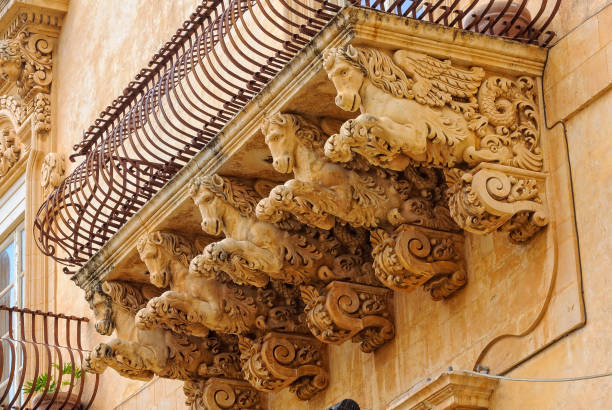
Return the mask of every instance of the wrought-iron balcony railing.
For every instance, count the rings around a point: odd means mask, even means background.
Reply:
[[[50,195],[37,214],[33,233],[42,252],[73,268],[83,265],[91,257],[198,152],[214,139],[222,128],[280,72],[285,66],[341,9],[338,2],[438,24],[506,37],[546,47],[555,34],[547,30],[562,0],[531,2],[524,0],[441,0],[433,1],[411,0],[206,0],[117,98],[99,116],[84,134],[83,140],[75,146],[71,159],[84,158],[73,171]]]
[[[90,408],[95,398],[100,376],[87,373],[81,370],[81,364],[85,356],[89,351],[83,348],[81,339],[83,322],[87,322],[88,318],[2,306],[0,308],[0,375],[0,409],[45,409],[49,408],[82,409]]]

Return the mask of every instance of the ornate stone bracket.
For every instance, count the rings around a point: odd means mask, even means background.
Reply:
[[[41,186],[44,192],[47,192],[56,187],[61,183],[65,175],[65,161],[63,156],[57,153],[51,152],[46,155],[43,162],[41,173]]]
[[[347,282],[333,281],[321,291],[312,286],[301,286],[301,292],[302,298],[306,304],[305,310],[307,319],[307,324],[313,335],[323,342],[334,344],[341,344],[350,339],[361,344],[361,350],[367,353],[373,352],[379,347],[394,338],[394,326],[391,320],[391,310],[389,302],[391,292],[384,288],[351,283]]]
[[[186,397],[186,405],[192,410],[225,410],[223,409],[257,410],[262,409],[260,393],[256,390],[247,382],[242,380],[213,377],[205,381],[191,381],[185,382],[183,389]]]
[[[245,379],[258,390],[266,392],[276,392],[288,387],[295,393],[300,400],[307,400],[327,387],[329,383],[326,360],[321,342],[310,336],[286,333],[270,332],[255,341],[241,336],[239,345],[241,353],[242,368]]]
[[[398,291],[411,291],[421,285],[429,292],[434,300],[440,300],[450,296],[467,282],[467,277],[464,265],[463,235],[439,231],[405,224],[400,226],[391,234],[381,229],[372,232],[371,239],[374,248],[373,253],[375,273],[377,277],[385,286]]]
[[[548,211],[545,205],[545,173],[529,171],[507,166],[492,164],[482,164],[469,172],[464,172],[457,170],[447,172],[447,180],[451,186],[450,207],[451,215],[460,227],[468,231],[481,234],[489,233],[501,228],[509,233],[509,238],[515,242],[525,242],[535,235],[538,231],[548,223]]]

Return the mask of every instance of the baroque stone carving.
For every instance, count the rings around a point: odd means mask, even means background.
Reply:
[[[405,224],[400,226],[391,234],[381,229],[376,230],[371,233],[371,239],[373,246],[374,267],[376,276],[385,286],[398,291],[411,291],[422,284],[435,301],[448,297],[467,282],[467,278],[463,258],[463,236],[458,234],[432,230]]]
[[[345,162],[353,158],[354,153],[360,154],[372,164],[399,171],[413,164],[448,168],[463,163],[473,167],[482,162],[493,162],[538,171],[542,168],[542,155],[539,145],[538,116],[535,99],[535,81],[523,76],[515,80],[494,76],[486,78],[484,70],[478,66],[467,69],[454,67],[450,60],[443,60],[405,50],[398,50],[389,55],[379,49],[348,46],[328,49],[324,55],[324,67],[337,91],[336,104],[347,112],[360,110],[361,115],[344,123],[339,133],[328,139],[325,146],[325,154],[334,161]]]
[[[266,392],[276,392],[288,387],[295,393],[300,400],[308,400],[328,386],[328,375],[325,365],[324,351],[320,341],[310,336],[286,333],[270,332],[263,336],[254,340],[244,337],[240,337],[239,345],[241,353],[242,368],[245,379],[258,390]]]
[[[331,232],[305,228],[289,220],[279,221],[278,225],[258,220],[255,215],[255,208],[261,197],[252,187],[233,178],[212,175],[196,178],[191,182],[190,193],[202,216],[202,230],[213,236],[225,235],[225,239],[208,245],[202,253],[191,262],[192,269],[202,275],[210,275],[204,271],[223,271],[239,284],[249,284],[259,287],[265,286],[272,277],[290,285],[349,278],[365,281],[372,270],[363,261],[363,248],[367,246],[367,236],[362,233],[342,228]]]
[[[46,192],[58,186],[64,178],[66,170],[65,167],[65,162],[63,156],[53,152],[46,155],[43,161],[41,172],[41,186],[45,192]]]
[[[41,93],[49,94],[52,80],[52,53],[54,45],[54,40],[48,36],[37,34],[25,30],[18,33],[15,38],[0,40],[0,77],[5,80],[16,83],[19,96],[24,100],[31,100],[34,94]]]
[[[418,170],[412,167],[401,173],[374,168],[356,161],[344,166],[332,162],[324,156],[323,147],[325,136],[321,129],[298,115],[278,113],[265,119],[262,125],[262,131],[272,154],[274,168],[281,173],[293,173],[295,178],[273,189],[268,197],[258,204],[257,215],[260,219],[275,222],[281,221],[287,212],[292,214],[301,222],[323,229],[329,229],[333,227],[337,218],[354,226],[370,228],[392,224],[411,223],[439,229],[452,230],[458,229],[450,217],[443,193],[444,188],[440,188],[436,169]]]
[[[37,93],[34,99],[33,116],[33,124],[34,130],[37,135],[46,135],[51,129],[51,107],[50,98],[49,94],[43,93]]]
[[[100,333],[109,334],[115,329],[117,337],[107,342],[98,344],[86,358],[83,366],[84,370],[95,373],[103,373],[107,367],[111,367],[124,377],[141,380],[148,380],[155,374],[165,378],[188,380],[214,376],[223,376],[233,378],[240,377],[240,372],[237,345],[238,340],[211,334],[206,339],[181,335],[162,329],[142,330],[135,327],[134,312],[144,304],[147,299],[145,292],[150,289],[125,282],[111,281],[97,285],[87,293],[86,297],[97,319],[96,328]]]
[[[6,175],[19,159],[21,150],[21,147],[18,139],[13,132],[6,128],[1,130],[0,131],[0,178]]]
[[[468,231],[478,233],[488,233],[500,228],[508,232],[511,240],[518,243],[527,241],[548,223],[548,212],[544,202],[544,188],[545,175],[541,173],[526,171],[511,167],[506,167],[493,164],[484,164],[468,172],[453,170],[447,172],[447,179],[451,187],[450,209],[452,216],[460,227]]]
[[[186,381],[183,388],[186,399],[186,405],[191,410],[221,410],[225,409],[248,410],[262,410],[260,393],[251,386],[248,382],[241,380],[214,377],[203,381]]]
[[[285,284],[273,283],[260,289],[249,286],[238,286],[226,278],[215,275],[212,271],[189,269],[190,260],[197,254],[195,247],[185,238],[177,234],[159,231],[143,235],[136,245],[141,258],[149,270],[149,276],[152,283],[159,288],[171,287],[159,297],[152,298],[136,317],[136,324],[138,328],[145,330],[161,327],[178,333],[206,337],[211,329],[223,333],[238,334],[251,333],[257,330],[279,329],[285,331],[297,331],[305,328],[291,296],[291,290]]]
[[[333,281],[321,291],[312,286],[305,285],[301,287],[301,294],[306,305],[305,309],[308,326],[314,336],[326,343],[341,344],[350,339],[361,344],[361,350],[367,353],[372,352],[394,337],[394,326],[390,319],[391,313],[389,302],[391,292],[387,289],[383,288],[345,282]]]
[[[20,126],[26,118],[26,112],[23,106],[20,98],[16,96],[2,95],[0,98],[0,110],[4,110],[8,111],[15,120],[17,126]]]

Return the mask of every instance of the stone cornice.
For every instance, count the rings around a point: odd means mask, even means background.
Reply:
[[[422,386],[418,387],[416,391],[408,393],[408,397],[401,397],[390,404],[386,410],[424,410],[433,408],[442,410],[459,409],[488,409],[491,396],[498,383],[497,380],[481,376],[472,375],[456,372],[443,373],[436,379]]]

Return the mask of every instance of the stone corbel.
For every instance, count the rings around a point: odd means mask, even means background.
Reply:
[[[394,326],[391,320],[391,310],[389,302],[391,295],[391,291],[384,288],[345,282],[333,281],[321,291],[312,286],[301,286],[301,292],[302,298],[306,304],[305,310],[308,326],[313,335],[324,343],[341,344],[350,339],[356,343],[361,343],[360,349],[368,354],[394,338]]]
[[[213,377],[205,381],[191,381],[185,382],[183,389],[186,397],[186,404],[190,410],[214,410],[233,409],[256,410],[262,409],[260,393],[256,390],[247,382],[243,380]]]
[[[380,228],[372,232],[371,239],[374,248],[372,253],[374,260],[374,267],[377,278],[386,286],[395,290],[408,292],[422,285],[431,295],[434,300],[440,300],[450,296],[467,282],[467,277],[464,264],[464,241],[462,235],[405,224],[396,228],[394,232],[390,234]]]
[[[301,400],[308,400],[328,386],[329,380],[326,359],[323,345],[320,341],[310,336],[288,333],[270,332],[254,341],[241,336],[239,345],[241,353],[243,375],[248,382],[258,390],[266,392],[277,392],[287,387]]]
[[[499,229],[507,231],[511,240],[518,243],[527,241],[548,223],[548,211],[545,204],[545,173],[530,171],[512,167],[493,164],[482,164],[473,170],[464,173],[457,170],[447,172],[447,180],[451,188],[451,193],[449,202],[451,214],[458,225],[467,231],[482,234],[489,233]]]

